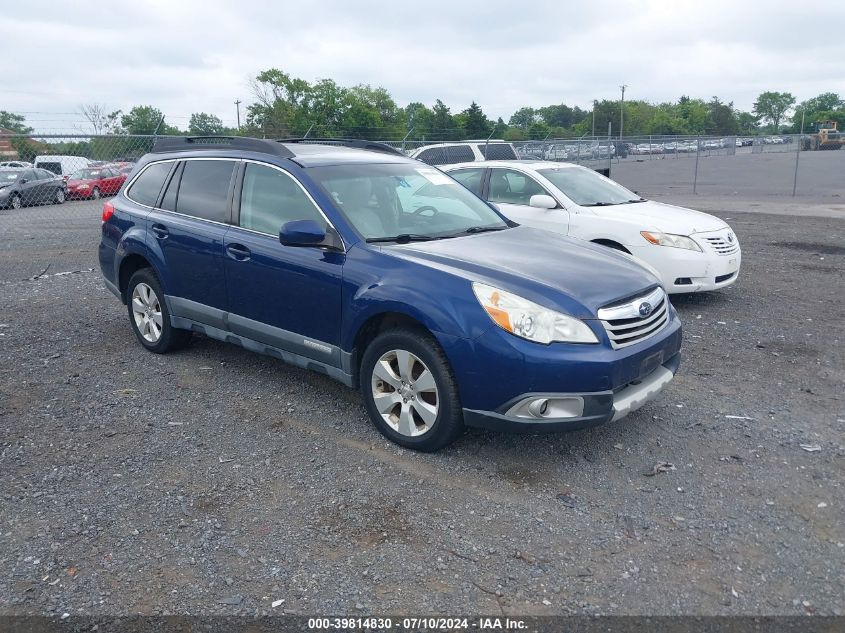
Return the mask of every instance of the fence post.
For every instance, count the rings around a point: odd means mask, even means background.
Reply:
[[[694,176],[693,193],[696,194],[697,192],[697,179],[699,162],[700,148],[701,143],[699,136],[696,139],[696,156]]]
[[[805,113],[802,109],[802,114],[801,131],[800,135],[796,144],[796,152],[795,167],[793,187],[792,193],[792,197],[796,197],[797,183],[798,174],[799,168],[799,162],[801,147],[803,141],[804,119]]]
[[[608,178],[610,175],[612,164],[612,155],[611,148],[613,147],[612,140],[612,122],[608,120],[608,134],[607,132],[608,145],[607,149],[608,155]]]

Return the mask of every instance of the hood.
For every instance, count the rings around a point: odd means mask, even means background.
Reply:
[[[97,181],[90,179],[69,179],[66,181],[68,186],[77,186],[85,184],[91,184]]]
[[[720,230],[728,226],[724,221],[714,216],[702,212],[649,200],[645,202],[604,207],[592,207],[597,215],[608,217],[622,217],[633,223],[639,222],[642,226],[642,230],[655,230],[667,233],[683,235]]]
[[[630,257],[591,243],[523,226],[506,230],[432,241],[383,247],[383,253],[439,269],[472,281],[478,281],[512,292],[537,303],[583,319],[595,318],[599,308],[643,293],[659,284],[659,280]]]

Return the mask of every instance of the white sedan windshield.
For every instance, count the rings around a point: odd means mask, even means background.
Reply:
[[[571,200],[580,206],[604,206],[642,202],[642,198],[624,187],[590,169],[578,167],[563,167],[556,169],[552,168],[537,170],[540,174],[550,181]]]

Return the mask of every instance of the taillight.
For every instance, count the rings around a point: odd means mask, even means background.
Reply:
[[[114,205],[110,202],[105,202],[103,208],[102,217],[102,221],[105,223],[113,216],[114,212]]]

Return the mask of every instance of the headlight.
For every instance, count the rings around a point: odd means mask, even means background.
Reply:
[[[495,323],[503,329],[519,337],[539,343],[548,344],[555,341],[574,343],[595,343],[599,342],[592,330],[581,320],[556,312],[513,294],[481,283],[473,283],[473,290],[478,301]]]
[[[698,244],[690,238],[686,236],[650,231],[641,231],[641,235],[650,243],[654,245],[671,247],[697,251],[702,252],[702,250]]]

